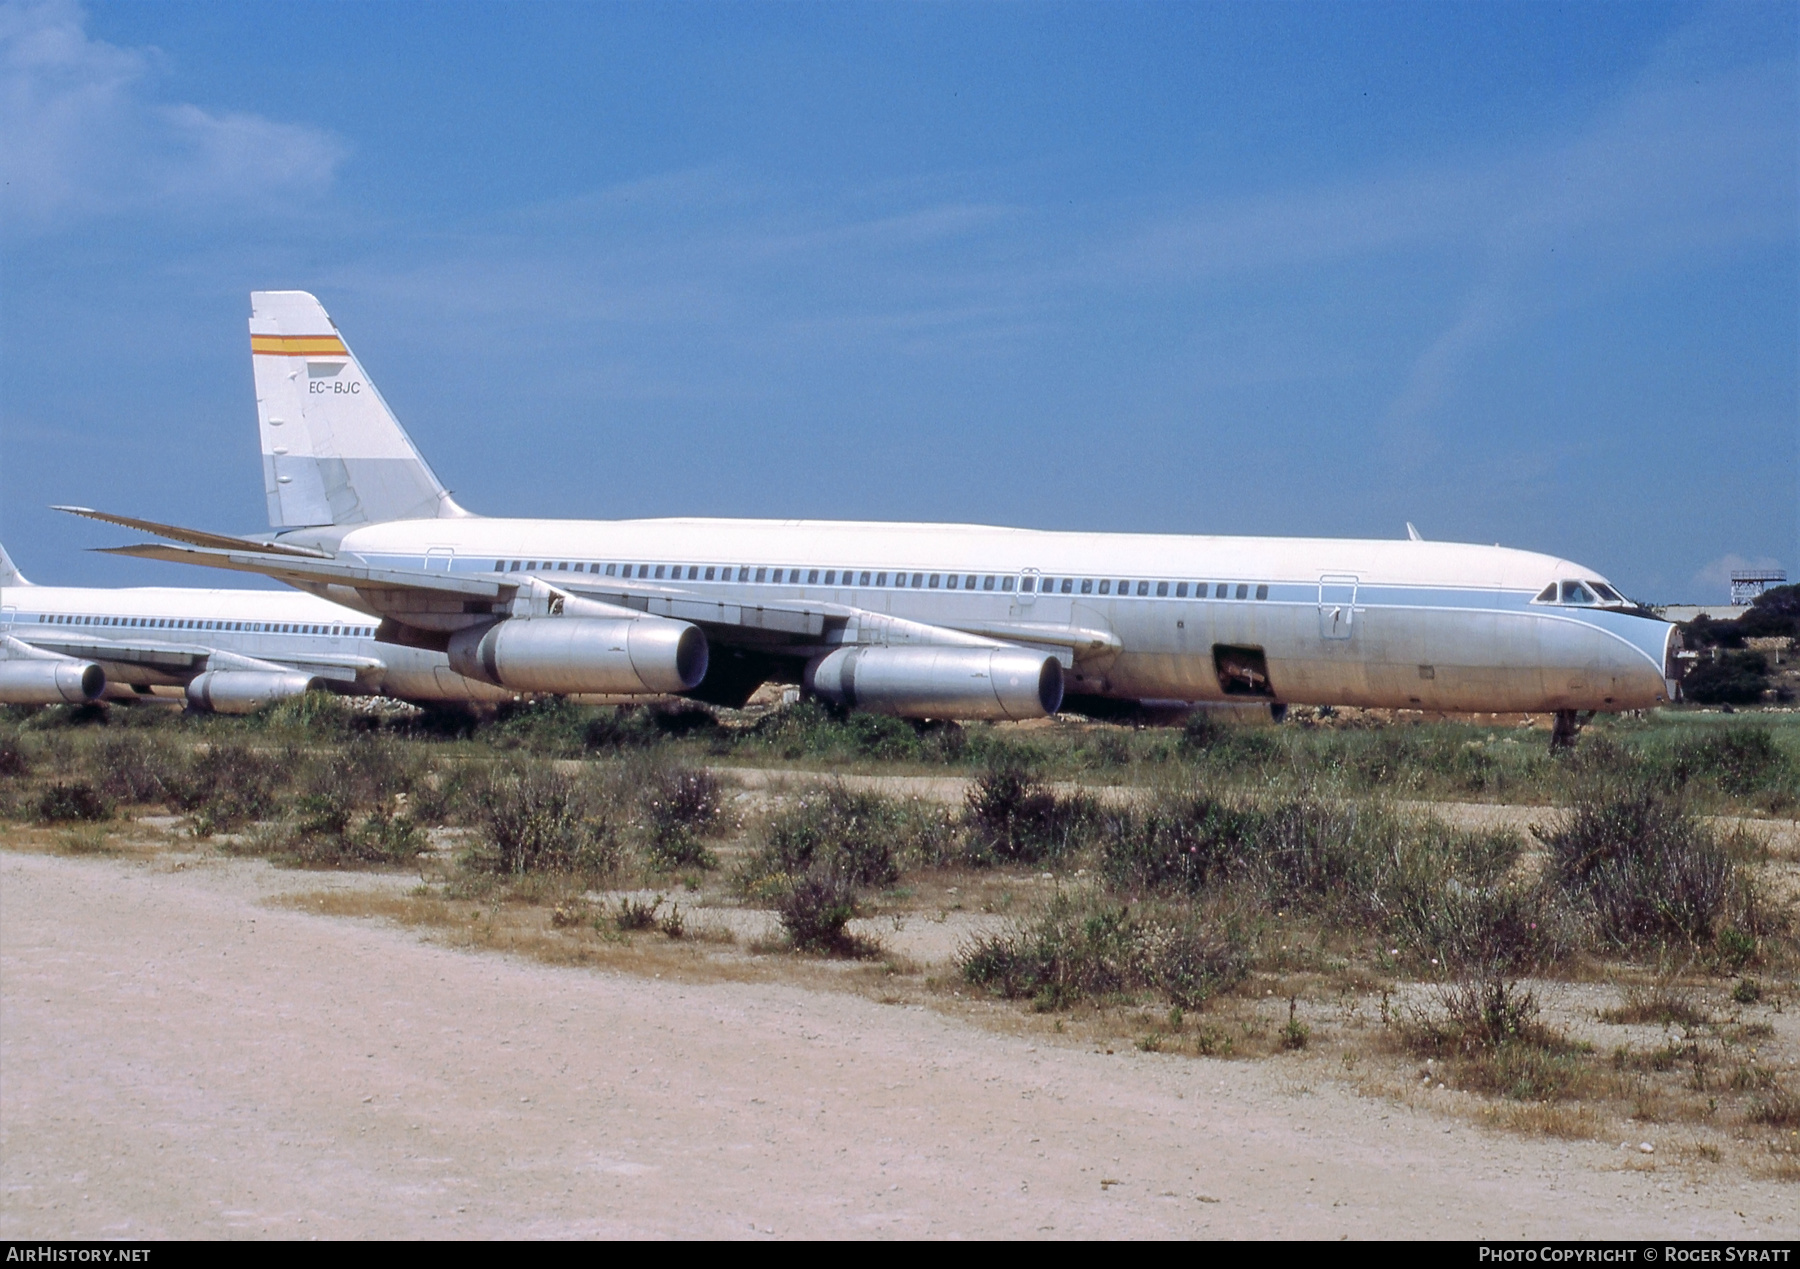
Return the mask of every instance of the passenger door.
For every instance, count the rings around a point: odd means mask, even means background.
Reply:
[[[1037,592],[1042,579],[1038,569],[1024,569],[1019,576],[1016,602],[1022,608],[1030,608],[1035,604]]]
[[[1318,609],[1321,639],[1332,641],[1347,641],[1353,638],[1355,630],[1358,579],[1355,575],[1327,574],[1320,577]]]

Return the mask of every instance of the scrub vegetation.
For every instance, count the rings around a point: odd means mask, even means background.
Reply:
[[[0,815],[59,850],[83,832],[116,844],[146,823],[170,824],[186,849],[264,856],[292,868],[404,870],[421,878],[413,906],[460,937],[577,963],[713,965],[736,975],[766,961],[818,973],[837,960],[881,991],[941,1002],[976,1000],[1023,1025],[1165,1053],[1310,1061],[1327,1051],[1380,1088],[1460,1089],[1521,1130],[1582,1135],[1623,1119],[1733,1132],[1793,1173],[1794,1072],[1769,1056],[1765,1014],[1792,1008],[1796,852],[1772,854],[1754,821],[1800,809],[1800,719],[1675,711],[1591,726],[1572,755],[1551,756],[1541,731],[1474,723],[1356,723],[1322,711],[1274,728],[1198,716],[1184,725],[925,726],[800,706],[735,713],[686,704],[613,709],[536,701],[489,716],[367,712],[319,695],[249,718],[199,718],[152,708],[14,710],[0,717]],[[930,970],[888,949],[907,923],[956,921],[963,932]],[[1611,993],[1577,1019],[1558,1001],[1575,989]],[[1454,814],[1524,806],[1530,815]]]

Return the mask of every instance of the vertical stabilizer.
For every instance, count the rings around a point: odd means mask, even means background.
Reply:
[[[315,297],[300,291],[253,292],[250,328],[267,501],[271,526],[279,529],[465,515],[426,464]]]
[[[0,544],[0,587],[17,587],[33,585],[18,570],[3,546]]]

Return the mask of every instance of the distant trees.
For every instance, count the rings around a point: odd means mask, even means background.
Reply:
[[[1746,649],[1746,639],[1779,637],[1800,638],[1800,584],[1771,588],[1756,599],[1750,609],[1735,619],[1718,622],[1703,614],[1681,626],[1686,647],[1699,650],[1715,649],[1717,659],[1700,661],[1683,682],[1684,697],[1701,704],[1754,704],[1772,686],[1767,658],[1760,652]]]

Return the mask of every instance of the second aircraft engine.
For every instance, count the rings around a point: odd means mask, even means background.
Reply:
[[[105,672],[99,665],[70,658],[21,659],[0,660],[0,703],[38,705],[89,702],[99,697],[106,686]]]
[[[1060,663],[1054,656],[1021,648],[907,647],[846,648],[830,654],[809,666],[805,685],[819,697],[848,708],[909,718],[1020,720],[1054,714],[1062,705],[1063,677]]]
[[[187,684],[185,694],[190,707],[196,711],[229,714],[252,713],[277,700],[300,696],[324,685],[317,677],[298,672],[243,670],[218,670],[202,673]]]
[[[677,693],[692,690],[705,676],[708,663],[708,643],[699,627],[667,618],[619,619],[569,617],[512,618],[487,626],[461,630],[449,640],[448,655],[452,669],[464,676],[519,691],[564,694],[624,694]]]

